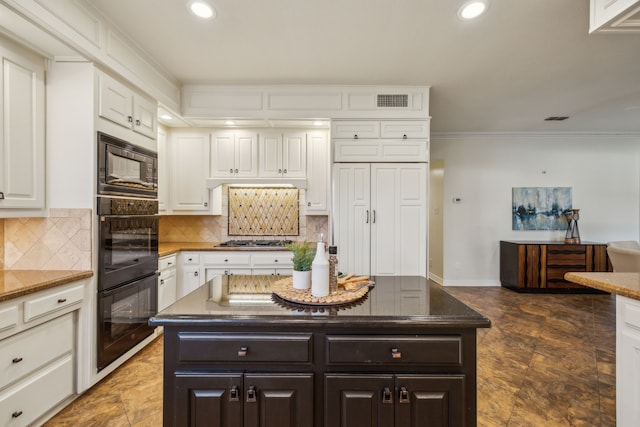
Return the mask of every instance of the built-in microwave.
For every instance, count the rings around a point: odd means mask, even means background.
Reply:
[[[98,186],[97,191],[99,195],[111,195],[130,196],[157,199],[157,153],[140,147],[104,133],[98,131],[97,135],[98,143]]]

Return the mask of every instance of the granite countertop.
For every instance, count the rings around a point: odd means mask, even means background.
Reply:
[[[287,247],[277,246],[254,246],[232,247],[221,247],[217,246],[222,242],[174,242],[164,243],[160,242],[158,250],[159,256],[161,257],[173,254],[182,251],[261,251],[288,251]],[[315,241],[310,243],[315,245]]]
[[[85,270],[0,270],[0,302],[9,300],[47,289],[52,288],[93,276],[92,270],[83,271]]]
[[[176,302],[149,320],[152,325],[182,325],[207,326],[224,324],[237,326],[273,323],[284,324],[335,325],[349,327],[356,324],[382,328],[408,325],[430,327],[463,327],[486,328],[491,326],[490,320],[447,293],[441,286],[429,282],[426,278],[417,276],[388,276],[375,278],[376,285],[362,298],[349,304],[338,306],[316,306],[291,303],[272,295],[270,284],[287,276],[253,276],[231,275],[216,277]]]
[[[580,272],[571,272],[565,274],[565,280],[589,287],[623,296],[634,299],[640,300],[640,273],[592,272],[578,273]]]

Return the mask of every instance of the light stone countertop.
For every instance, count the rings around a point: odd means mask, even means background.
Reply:
[[[565,274],[565,280],[596,289],[627,297],[633,299],[640,300],[640,273],[593,272],[587,272],[583,273],[571,272]]]

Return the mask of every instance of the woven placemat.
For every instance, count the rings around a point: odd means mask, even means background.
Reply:
[[[301,304],[314,305],[336,305],[343,304],[355,301],[366,295],[371,286],[364,286],[357,290],[352,292],[341,289],[335,294],[330,294],[324,297],[316,297],[311,294],[311,289],[301,290],[293,288],[292,281],[292,277],[287,277],[273,283],[271,287],[273,293],[274,293],[284,300]]]

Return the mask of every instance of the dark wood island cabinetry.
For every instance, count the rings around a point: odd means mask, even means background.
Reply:
[[[348,306],[326,308],[293,305],[272,296],[269,289],[270,276],[224,276],[215,278],[152,318],[150,323],[164,327],[164,426],[239,426],[290,427],[419,426],[476,426],[476,329],[490,327],[490,321],[422,277],[377,277],[375,287],[362,299]]]
[[[527,292],[599,292],[587,287],[566,281],[563,276],[568,272],[603,272],[612,270],[608,259],[605,243],[583,242],[579,244],[566,244],[562,242],[530,241],[500,241],[500,279],[502,286],[518,291]]]

